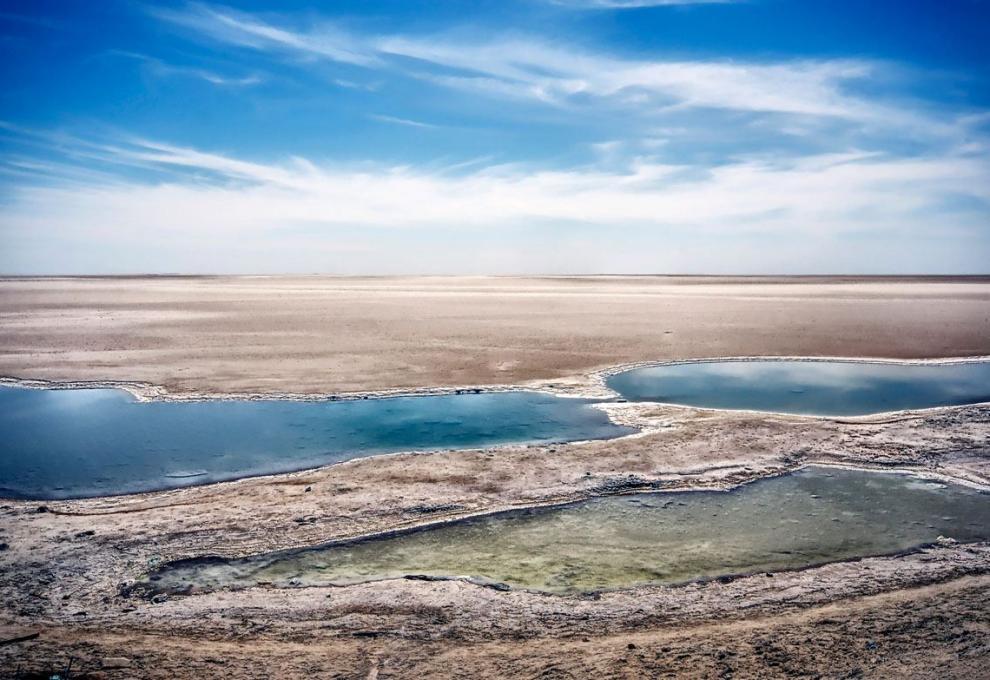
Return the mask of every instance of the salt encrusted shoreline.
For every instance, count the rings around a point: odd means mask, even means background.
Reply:
[[[133,381],[57,381],[0,377],[0,386],[59,390],[82,389],[121,389],[143,402],[264,401],[295,401],[304,402],[347,401],[472,393],[539,392],[561,397],[613,399],[619,396],[604,384],[609,376],[641,368],[719,362],[792,361],[811,362],[838,362],[855,364],[932,365],[954,365],[990,362],[990,355],[978,356],[902,360],[898,359],[859,357],[730,357],[640,362],[615,365],[574,378],[572,384],[596,384],[603,394],[591,390],[581,393],[569,387],[561,388],[552,383],[474,387],[425,388],[413,391],[384,391],[361,393],[306,395],[287,393],[234,393],[172,394],[165,387]],[[659,407],[687,412],[708,412],[867,425],[885,424],[988,405],[990,402],[883,412],[859,416],[836,416],[782,413],[743,409],[721,409],[660,402],[624,402],[611,401],[590,405],[604,412],[613,424],[635,428],[635,432],[602,440],[576,440],[561,442],[571,446],[580,446],[597,442],[637,439],[658,433],[669,426],[665,421],[642,416],[643,411]],[[301,474],[345,466],[365,459],[462,451],[468,453],[541,445],[521,442],[466,449],[412,449],[339,461],[319,466],[260,475],[251,475],[194,486],[210,486],[236,484],[248,480],[277,480]],[[729,490],[758,479],[792,473],[809,465],[828,465],[866,471],[880,470],[905,473],[986,490],[990,489],[990,484],[959,476],[909,468],[895,469],[825,462],[808,464],[753,478],[718,490]],[[63,504],[89,500],[121,498],[161,497],[180,492],[191,487],[176,487],[98,497],[53,500],[49,502]],[[542,503],[489,510],[477,514],[489,514],[515,508],[537,507],[558,504],[552,500]],[[650,489],[624,493],[641,493]]]
[[[551,380],[540,380],[511,384],[464,385],[347,392],[305,393],[277,392],[172,392],[165,386],[146,382],[113,380],[86,381],[72,380],[51,380],[0,375],[0,386],[58,390],[79,389],[119,389],[127,392],[140,401],[185,402],[208,401],[338,401],[463,394],[467,393],[538,392],[563,397],[594,399],[613,399],[622,396],[605,385],[608,377],[635,369],[691,364],[741,362],[787,362],[916,365],[952,365],[990,362],[990,355],[905,359],[875,357],[809,356],[731,356],[655,361],[644,361],[615,364],[580,375]],[[893,411],[874,414],[868,417],[901,412]],[[676,404],[663,403],[667,406],[683,406]],[[774,413],[757,411],[745,411],[756,413]],[[805,417],[833,417],[809,415]]]
[[[219,559],[245,559],[266,554],[275,555],[342,547],[371,540],[381,540],[444,527],[470,520],[542,508],[562,508],[586,502],[596,496],[576,500],[539,502],[496,509],[489,509],[436,520],[407,524],[397,528],[345,537],[321,543],[231,558],[226,558],[216,555],[202,555],[195,558],[176,560],[163,565]],[[809,468],[839,469],[881,474],[907,475],[922,480],[969,487],[981,491],[990,491],[990,484],[981,484],[947,475],[907,468],[884,468],[861,465],[826,463],[808,463],[745,480],[728,486],[711,488],[707,487],[668,489],[661,488],[620,491],[608,494],[603,497],[636,496],[650,494],[731,493],[755,483],[787,476]],[[513,585],[512,590],[550,597],[584,597],[596,594],[664,588],[676,588],[716,581],[734,580],[758,575],[761,570],[728,573],[688,579],[670,583],[647,583],[638,585],[609,587],[575,593],[559,593]],[[872,558],[897,558],[918,554],[938,546],[969,545],[990,547],[990,542],[984,541],[959,542],[949,537],[940,537],[936,540],[897,550],[822,561],[800,566],[776,569],[777,573],[810,571],[827,565],[858,562]],[[437,581],[459,581],[483,587],[494,587],[498,590],[510,589],[504,584],[477,576],[431,576],[422,580]],[[306,588],[345,587],[370,583],[381,583],[409,579],[408,575],[361,580],[350,583],[327,583],[297,587]],[[233,588],[237,590],[264,587],[260,584]],[[139,583],[136,590],[143,590]]]

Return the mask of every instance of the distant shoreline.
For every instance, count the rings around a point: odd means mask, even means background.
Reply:
[[[848,282],[871,281],[898,282],[927,281],[952,282],[990,282],[990,273],[978,274],[620,274],[606,273],[584,274],[343,274],[321,273],[297,274],[288,273],[270,274],[248,273],[161,273],[81,274],[0,274],[0,281],[35,280],[105,280],[212,279],[339,279],[343,280],[464,279],[606,280],[610,279],[713,280],[724,282],[749,282],[784,283],[796,280],[804,282]]]

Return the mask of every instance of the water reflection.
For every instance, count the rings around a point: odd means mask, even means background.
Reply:
[[[176,487],[248,476],[292,471],[375,454],[422,449],[466,448],[511,443],[584,440],[621,436],[634,430],[612,424],[604,413],[586,401],[525,392],[448,395],[334,402],[250,401],[159,402],[140,403],[121,390],[41,390],[0,387],[0,497],[59,498],[114,494]]]
[[[725,361],[658,366],[631,370],[608,377],[607,385],[628,400],[651,401],[712,408],[737,409],[823,415],[858,415],[899,410],[978,403],[990,401],[990,362],[923,365],[820,361]]]

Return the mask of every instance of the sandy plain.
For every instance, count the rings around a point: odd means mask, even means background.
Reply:
[[[509,508],[635,491],[726,488],[812,463],[910,471],[990,488],[990,407],[982,405],[860,418],[827,419],[630,404],[609,405],[613,419],[639,425],[643,434],[610,441],[380,456],[308,471],[151,494],[60,502],[0,501],[0,641],[38,633],[37,638],[0,645],[0,668],[8,675],[39,673],[73,662],[74,677],[599,678],[680,677],[978,677],[990,663],[990,545],[943,542],[903,555],[871,558],[790,572],[568,597],[487,588],[462,580],[394,580],[339,588],[253,589],[147,600],[132,585],[151,568],[168,560],[206,555],[232,556],[323,542]],[[0,375],[62,381],[136,381],[164,387],[160,395],[311,394],[525,383],[587,390],[595,372],[617,364],[716,356],[773,355],[926,358],[990,355],[990,279],[756,279],[656,278],[526,279],[350,279],[292,278],[11,279],[0,282]]]
[[[910,358],[990,354],[990,279],[713,278],[703,277],[457,278],[209,277],[181,278],[0,279],[0,375],[61,380],[116,380],[149,382],[177,393],[329,393],[467,385],[513,384],[566,379],[621,363],[721,356],[786,355]]]

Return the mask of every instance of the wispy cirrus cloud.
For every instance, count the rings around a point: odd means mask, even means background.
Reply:
[[[439,127],[438,125],[401,117],[379,114],[369,114],[369,118],[379,122],[410,127],[425,129],[435,129]]]
[[[133,59],[146,64],[158,75],[167,76],[179,76],[195,78],[220,86],[228,86],[241,87],[254,85],[262,83],[264,79],[259,74],[254,74],[238,77],[223,75],[207,69],[201,68],[174,65],[157,58],[140,53],[121,50],[110,50],[109,55]]]
[[[776,112],[870,120],[905,118],[902,112],[851,93],[847,85],[883,76],[884,65],[861,59],[785,60],[777,62],[749,62],[733,60],[677,60],[626,58],[590,50],[559,46],[532,36],[487,38],[455,32],[441,35],[399,35],[365,34],[347,31],[326,20],[296,26],[222,7],[191,5],[183,10],[155,10],[156,17],[205,39],[305,60],[324,60],[370,69],[392,71],[452,88],[466,89],[499,97],[520,97],[557,105],[593,99],[640,110],[701,107],[732,110]]]
[[[271,24],[249,14],[226,8],[197,4],[193,4],[182,10],[151,8],[151,13],[160,19],[201,34],[205,37],[230,44],[258,49],[273,49],[332,60],[337,62],[370,67],[380,65],[380,60],[374,52],[360,37],[350,35],[327,21],[300,31]]]
[[[583,53],[526,40],[474,45],[403,38],[380,39],[378,48],[384,53],[424,61],[435,65],[462,71],[460,75],[445,74],[426,76],[447,85],[488,90],[496,94],[511,93],[558,104],[581,97],[595,97],[638,109],[708,108],[787,113],[869,119],[882,114],[879,106],[844,93],[842,84],[876,74],[877,66],[860,60],[798,61],[776,64],[753,64],[711,61],[655,61],[627,60]]]

